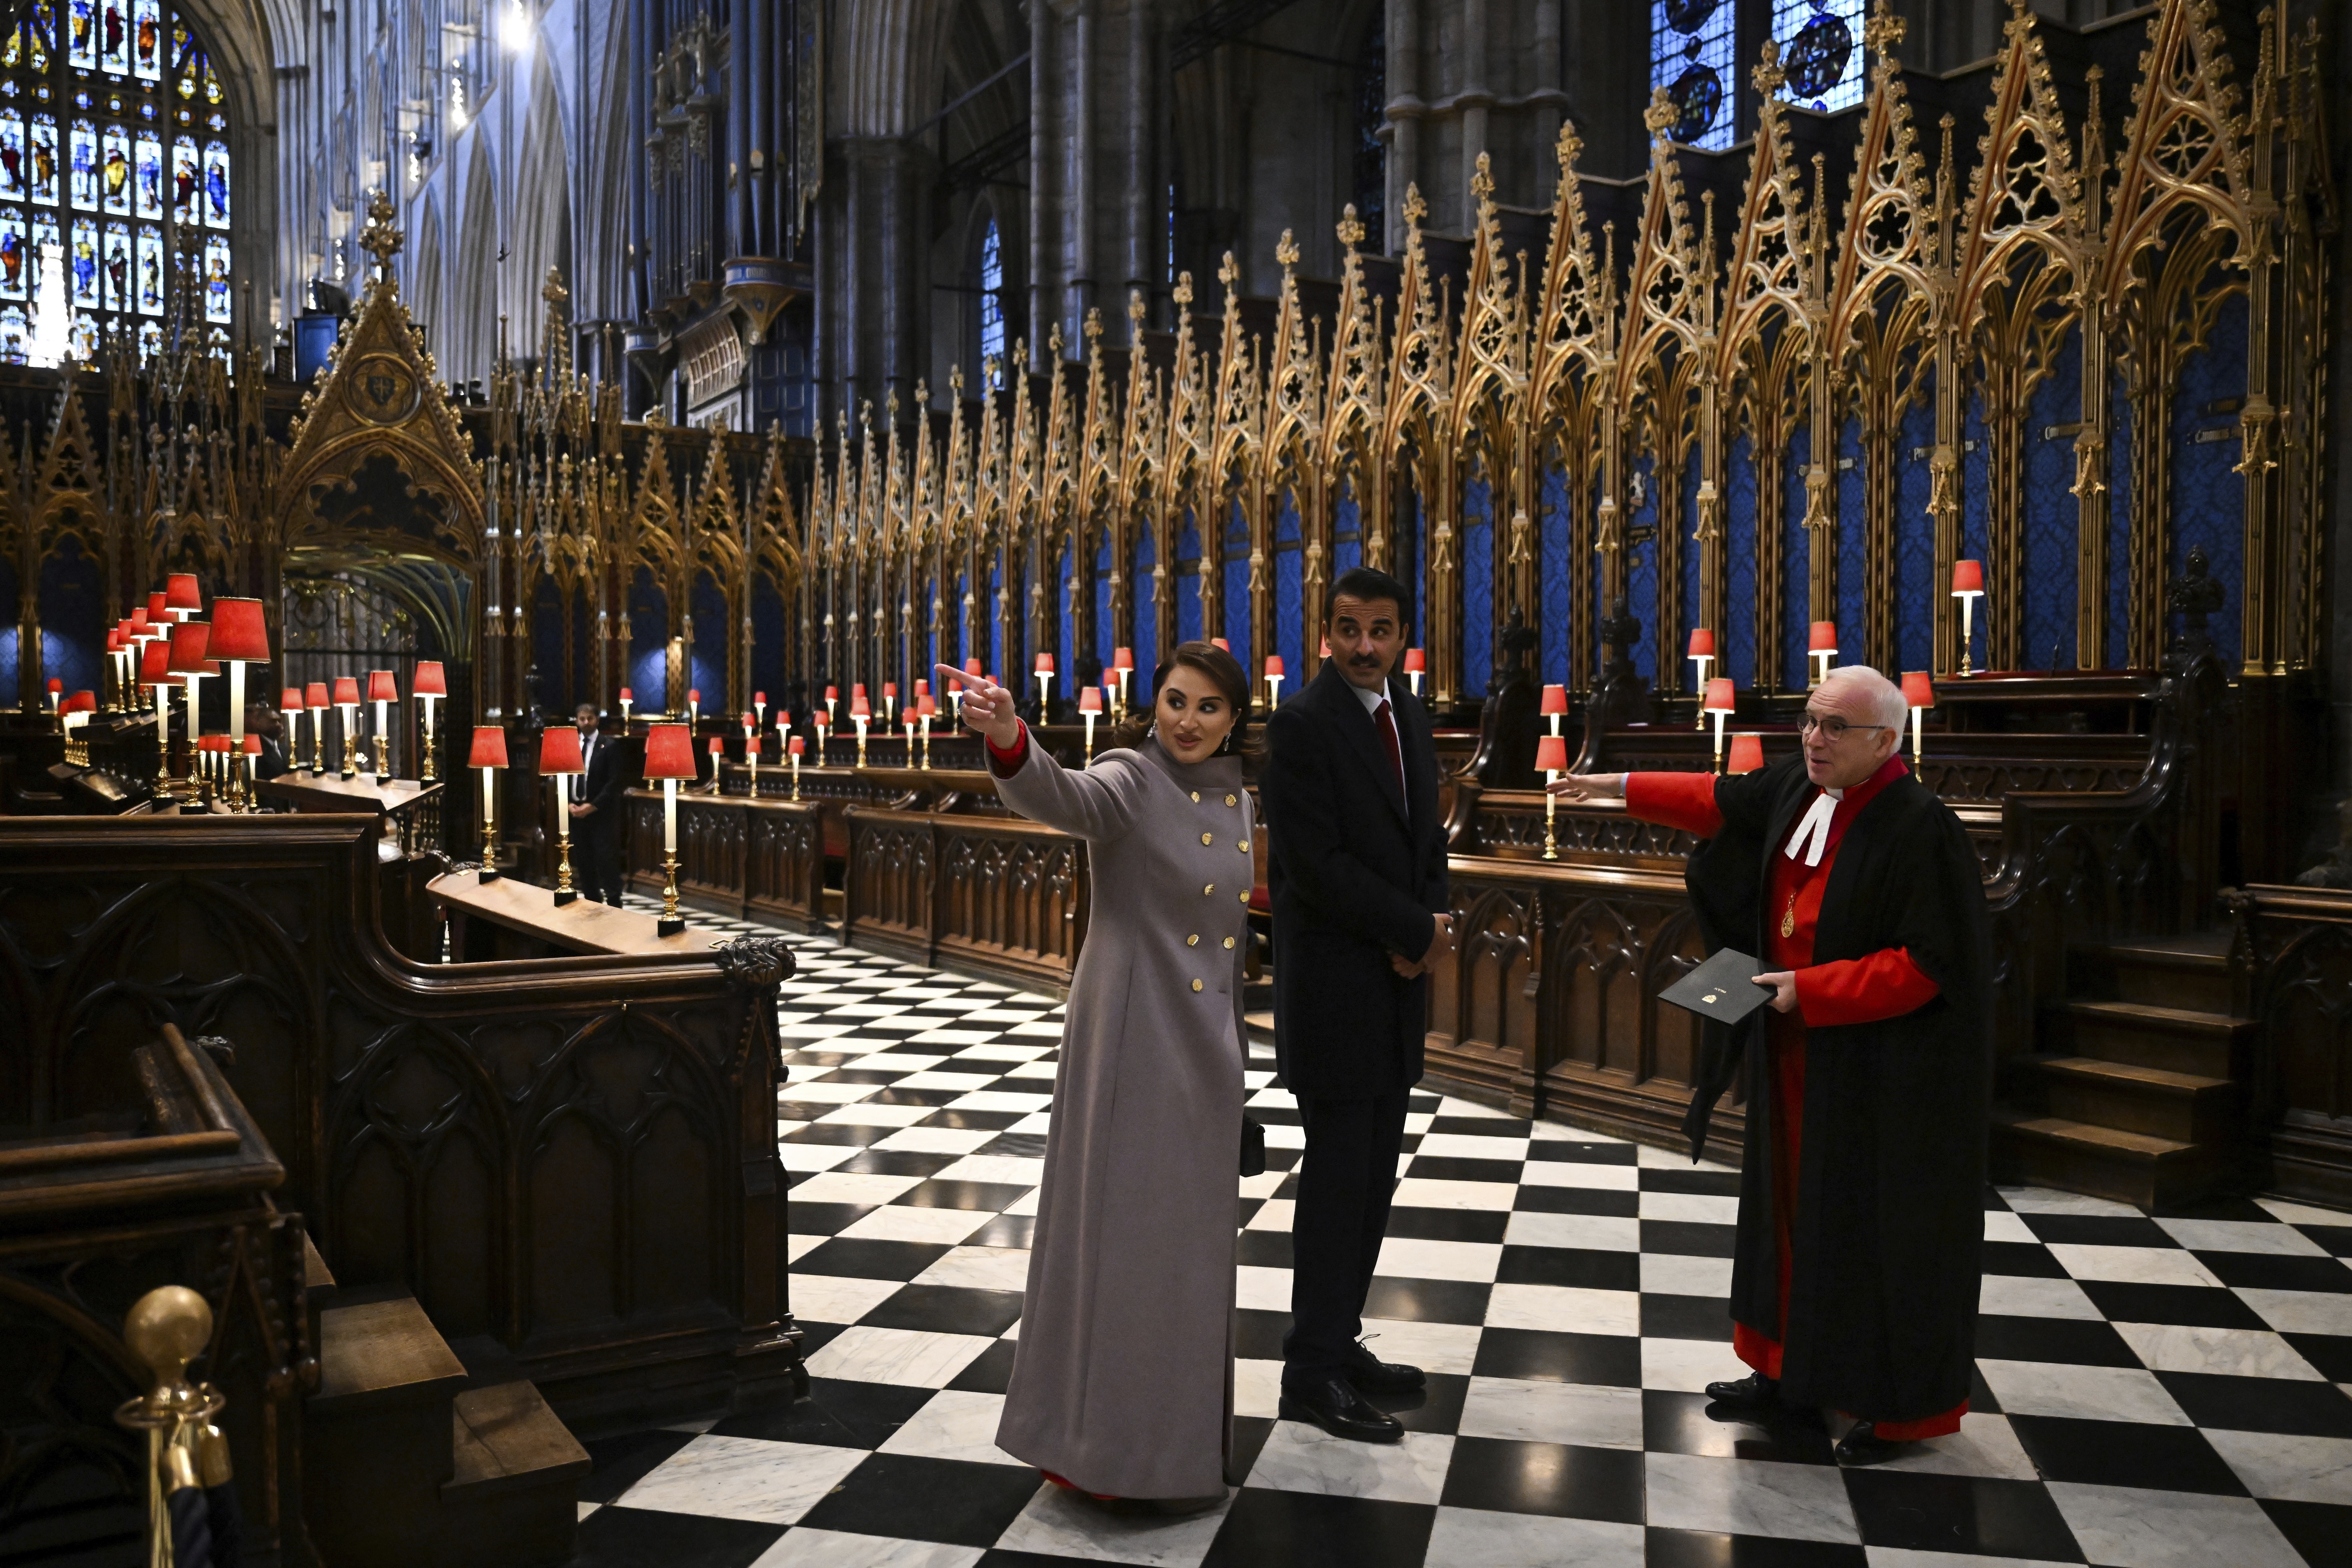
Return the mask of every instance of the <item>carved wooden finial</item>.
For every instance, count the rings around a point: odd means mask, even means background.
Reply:
[[[1483,205],[1491,200],[1494,189],[1489,153],[1483,151],[1478,153],[1470,184],[1471,191],[1476,201]]]
[[[965,380],[964,375],[959,363],[951,366],[950,381],[952,400],[958,404],[961,403]]]
[[[1864,26],[1864,39],[1866,48],[1873,53],[1884,56],[1904,42],[1908,28],[1905,19],[1895,13],[1891,0],[1877,0],[1874,11]]]
[[[1139,330],[1148,313],[1148,305],[1141,289],[1130,289],[1127,314],[1133,329]]]
[[[1297,264],[1301,252],[1295,240],[1292,229],[1285,228],[1276,247],[1276,259],[1287,272]]]
[[[1082,332],[1088,342],[1090,349],[1098,343],[1102,330],[1099,307],[1089,307],[1082,326]]]
[[[550,266],[541,292],[543,300],[551,306],[559,306],[568,300],[568,291],[565,288],[560,268]]]
[[[1240,273],[1234,253],[1229,250],[1223,253],[1217,275],[1219,279],[1230,292],[1237,281]]]
[[[1047,344],[1050,358],[1059,359],[1064,341],[1062,335],[1061,323],[1057,321],[1051,324]]]
[[[1751,79],[1759,96],[1768,99],[1777,95],[1786,80],[1786,72],[1780,64],[1779,41],[1769,37],[1762,43],[1759,63],[1753,71]]]
[[[1649,104],[1643,115],[1643,122],[1655,140],[1662,140],[1679,117],[1679,113],[1672,101],[1664,86],[1654,87]]]
[[[1409,227],[1418,229],[1428,210],[1426,202],[1419,191],[1417,183],[1412,183],[1408,185],[1402,214]]]
[[[1362,243],[1366,234],[1365,227],[1360,219],[1356,206],[1351,203],[1345,205],[1342,218],[1334,230],[1342,246],[1352,251]]]
[[[1177,282],[1171,292],[1171,298],[1180,310],[1190,305],[1192,301],[1194,295],[1192,274],[1187,270],[1180,273]]]

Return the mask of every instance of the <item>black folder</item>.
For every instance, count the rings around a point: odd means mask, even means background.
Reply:
[[[1735,1025],[1774,996],[1771,988],[1752,984],[1752,977],[1766,971],[1764,964],[1752,956],[1727,948],[1713,954],[1683,978],[1659,994],[1659,999],[1723,1025]]]

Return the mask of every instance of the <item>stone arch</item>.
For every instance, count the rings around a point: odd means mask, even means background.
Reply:
[[[451,379],[487,378],[497,352],[499,252],[500,242],[496,207],[496,174],[485,137],[478,133],[469,138],[472,148],[461,196],[462,219],[449,237],[448,250],[457,259],[457,272],[447,284],[449,330],[440,334],[436,359]]]
[[[501,307],[509,316],[509,344],[517,355],[544,355],[548,346],[540,342],[545,313],[539,291],[551,266],[571,275],[570,158],[562,104],[544,50],[535,56],[527,121],[517,164],[511,254],[500,279]]]

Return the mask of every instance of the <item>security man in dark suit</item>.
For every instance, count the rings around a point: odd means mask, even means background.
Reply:
[[[246,734],[260,738],[261,749],[254,763],[254,778],[264,781],[275,778],[289,771],[291,766],[283,743],[283,723],[278,713],[262,703],[248,704],[246,716]]]
[[[572,835],[580,843],[582,890],[585,897],[619,908],[623,878],[620,864],[621,802],[625,784],[623,748],[617,741],[600,735],[598,708],[583,701],[576,710],[585,772],[572,777],[569,783]]]
[[[1274,935],[1276,1036],[1280,1079],[1297,1099],[1305,1137],[1294,1218],[1293,1326],[1286,1340],[1281,1414],[1359,1441],[1399,1442],[1403,1427],[1361,1395],[1411,1393],[1425,1382],[1421,1368],[1379,1362],[1360,1342],[1361,1317],[1389,1215],[1410,1087],[1421,1078],[1428,1003],[1425,976],[1452,943],[1445,843],[1438,805],[1439,776],[1428,714],[1392,671],[1407,640],[1404,586],[1384,573],[1356,567],[1333,584],[1323,625],[1331,654],[1316,678],[1267,721],[1268,756],[1261,788],[1267,831]]]

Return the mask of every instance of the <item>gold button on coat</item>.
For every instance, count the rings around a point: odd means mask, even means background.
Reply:
[[[1205,896],[1213,894],[1214,889],[1213,883],[1204,885],[1203,892]]]
[[[1229,950],[1234,947],[1234,939],[1230,936],[1223,939],[1223,947]]]
[[[1241,852],[1244,853],[1248,853],[1251,847],[1248,840],[1244,839],[1240,841],[1238,847]]]
[[[1201,841],[1203,846],[1210,846],[1213,842],[1213,835],[1208,833],[1203,833],[1201,837]]]
[[[1227,794],[1224,798],[1224,803],[1229,808],[1237,804],[1237,797],[1232,794]]]
[[[1196,946],[1199,940],[1198,933],[1187,935],[1186,942],[1188,946]]]
[[[1203,989],[1203,984],[1201,979],[1195,978],[1191,983],[1191,987],[1193,992],[1198,993]]]
[[[1198,803],[1201,797],[1199,792],[1196,790],[1190,792],[1190,798],[1194,803]]]
[[[1247,890],[1244,890],[1238,895],[1240,901],[1245,904],[1249,901],[1249,894]]]

